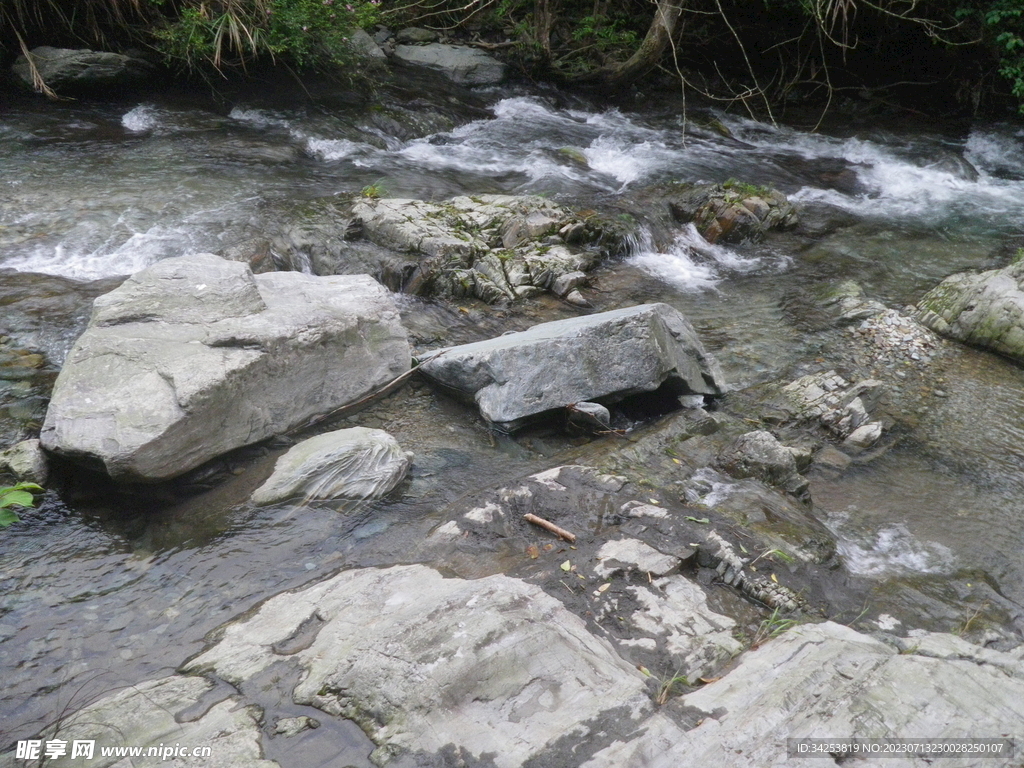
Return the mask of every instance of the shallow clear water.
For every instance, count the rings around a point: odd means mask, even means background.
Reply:
[[[0,118],[0,267],[88,280],[130,273],[169,255],[217,250],[259,232],[273,203],[331,195],[350,196],[377,182],[391,195],[441,199],[457,194],[540,192],[582,206],[613,205],[644,186],[670,180],[744,181],[776,185],[801,204],[830,206],[858,222],[811,240],[783,239],[770,246],[732,248],[707,245],[687,226],[659,245],[648,237],[627,261],[602,269],[597,276],[599,310],[657,299],[675,305],[691,319],[737,388],[777,378],[800,363],[811,364],[828,340],[787,311],[794,295],[809,294],[833,279],[856,278],[872,297],[899,304],[911,301],[952,271],[1004,264],[1024,224],[1024,131],[1016,125],[990,125],[933,134],[850,128],[815,134],[726,115],[606,110],[557,94],[497,88],[470,93],[434,87],[432,98],[373,109],[282,106],[253,95],[218,104],[174,99],[104,105],[18,103]],[[159,505],[119,497],[85,503],[51,501],[35,523],[0,533],[0,664],[5,670],[0,722],[20,734],[51,718],[93,673],[102,673],[79,697],[176,667],[201,647],[204,633],[270,595],[348,566],[412,561],[437,508],[458,496],[550,465],[571,450],[565,442],[495,440],[461,407],[410,394],[410,402],[374,418],[417,454],[415,476],[398,500],[339,513],[331,508],[253,510],[242,501],[261,478],[253,468],[204,495]],[[873,583],[927,576],[972,585],[981,571],[1011,603],[1021,602],[1024,571],[1024,460],[1021,453],[1024,381],[1019,368],[992,356],[967,352],[946,369],[948,398],[922,415],[896,450],[837,479],[814,481],[817,508],[837,533],[850,575]],[[558,302],[540,300],[512,312],[473,309],[468,314],[403,298],[403,312],[415,334],[464,341],[572,313]],[[730,130],[731,138],[704,126],[712,115]]]

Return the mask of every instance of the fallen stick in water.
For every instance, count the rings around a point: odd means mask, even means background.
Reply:
[[[525,520],[547,530],[572,543],[576,542],[576,535],[569,532],[549,521],[533,514],[528,513],[523,516]]]

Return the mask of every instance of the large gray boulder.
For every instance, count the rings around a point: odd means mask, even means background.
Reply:
[[[328,499],[332,498],[365,499],[383,496],[397,486],[405,476],[411,463],[412,454],[403,452],[395,439],[383,430],[356,427],[329,432],[300,442],[278,459],[272,476],[252,494],[252,502],[265,505],[299,496],[308,499]]]
[[[89,326],[73,347],[56,382],[41,436],[44,449],[101,468],[117,480],[146,482],[173,478],[220,454],[299,426],[315,415],[322,414],[363,397],[408,369],[411,361],[407,338],[389,292],[368,276],[315,277],[291,271],[253,275],[248,266],[209,254],[167,259],[129,278],[120,288],[96,299]]]
[[[840,762],[825,754],[819,759],[795,759],[787,753],[787,739],[817,738],[840,739],[1021,737],[1024,733],[1024,667],[1019,654],[986,650],[950,635],[923,633],[889,645],[842,625],[828,622],[797,627],[743,656],[738,666],[723,678],[680,698],[681,704],[697,727],[685,729],[662,711],[645,722],[642,736],[612,745],[583,764],[583,768],[675,768],[680,765],[712,765],[727,768],[764,768],[800,765],[835,765]],[[894,760],[852,761],[862,765],[933,766],[934,755],[917,754]],[[1019,765],[1019,758],[999,758],[949,760],[950,764],[1006,766]]]
[[[505,65],[494,57],[476,48],[471,47],[438,43],[430,43],[425,45],[397,45],[395,51],[395,57],[406,64],[425,67],[439,71],[456,83],[471,85],[487,85],[500,83],[504,79]]]
[[[475,580],[447,579],[424,565],[352,570],[312,587],[270,599],[250,618],[227,626],[219,643],[186,665],[186,672],[212,674],[239,686],[277,662],[287,661],[303,671],[292,692],[293,702],[356,721],[378,746],[371,757],[378,766],[407,753],[437,753],[453,744],[469,763],[516,768],[571,732],[576,743],[585,743],[603,727],[597,719],[601,714],[647,707],[644,676],[615,653],[608,642],[591,634],[583,621],[538,587],[501,575]],[[435,764],[413,760],[403,765]]]
[[[87,49],[64,49],[47,46],[40,46],[30,51],[32,62],[46,86],[58,91],[65,91],[121,85],[141,81],[153,74],[153,66],[145,60],[130,56],[110,52],[94,51]],[[21,55],[12,67],[17,79],[30,88],[36,88],[37,84],[27,57]]]
[[[613,401],[638,393],[651,392],[667,383],[681,394],[719,395],[725,383],[716,361],[707,353],[689,322],[676,310],[660,302],[536,325],[527,330],[479,342],[440,350],[420,367],[421,372],[459,396],[476,403],[485,419],[501,428],[515,430],[531,418],[582,401],[602,400]]]
[[[972,345],[1000,353],[1018,361],[1024,361],[1024,259],[1002,269],[975,273],[961,273],[950,276],[922,298],[918,304],[918,319],[925,325],[938,333]]]

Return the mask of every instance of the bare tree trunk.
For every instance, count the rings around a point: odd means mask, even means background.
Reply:
[[[657,6],[654,18],[643,41],[633,55],[626,61],[604,67],[573,79],[577,81],[601,81],[615,88],[619,88],[630,85],[656,66],[670,41],[682,12],[684,0],[657,0]]]
[[[535,0],[534,25],[536,38],[543,52],[545,66],[553,60],[550,37],[554,16],[551,6],[552,0]]]

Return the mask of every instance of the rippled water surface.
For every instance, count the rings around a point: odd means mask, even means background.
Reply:
[[[672,180],[745,181],[776,186],[802,205],[850,219],[845,226],[762,246],[726,247],[706,244],[691,227],[642,239],[633,256],[598,273],[600,309],[654,300],[669,302],[691,318],[737,388],[769,380],[815,360],[829,341],[788,308],[833,279],[855,278],[873,298],[898,305],[911,302],[951,271],[1004,265],[1024,228],[1024,128],[995,124],[930,132],[864,123],[813,133],[706,110],[687,114],[667,103],[644,110],[604,109],[561,94],[513,88],[465,92],[428,84],[430,98],[388,96],[376,107],[287,106],[251,94],[221,103],[177,98],[106,104],[18,102],[0,116],[0,268],[90,280],[127,275],[165,257],[224,248],[259,232],[275,203],[354,194],[377,183],[390,195],[440,199],[461,193],[542,193],[571,204],[616,210],[646,186]],[[272,457],[201,496],[157,502],[124,500],[48,501],[34,524],[0,532],[0,665],[6,672],[0,707],[4,732],[23,734],[89,695],[174,668],[202,647],[203,634],[266,597],[349,565],[416,561],[417,543],[433,525],[436,508],[462,494],[541,468],[572,452],[561,438],[534,438],[528,443],[493,438],[462,407],[413,396],[409,404],[373,417],[418,455],[413,478],[397,500],[349,510],[279,507],[256,511],[243,502]],[[1009,612],[1024,599],[1024,495],[1022,433],[1024,379],[1019,368],[993,356],[969,352],[945,369],[947,397],[917,416],[894,450],[837,478],[814,481],[816,505],[836,533],[850,575],[881,585],[893,579],[942,577],[970,604],[979,579]],[[462,341],[569,314],[567,307],[542,300],[519,312],[467,314],[403,298],[403,312],[416,332],[444,327]]]

